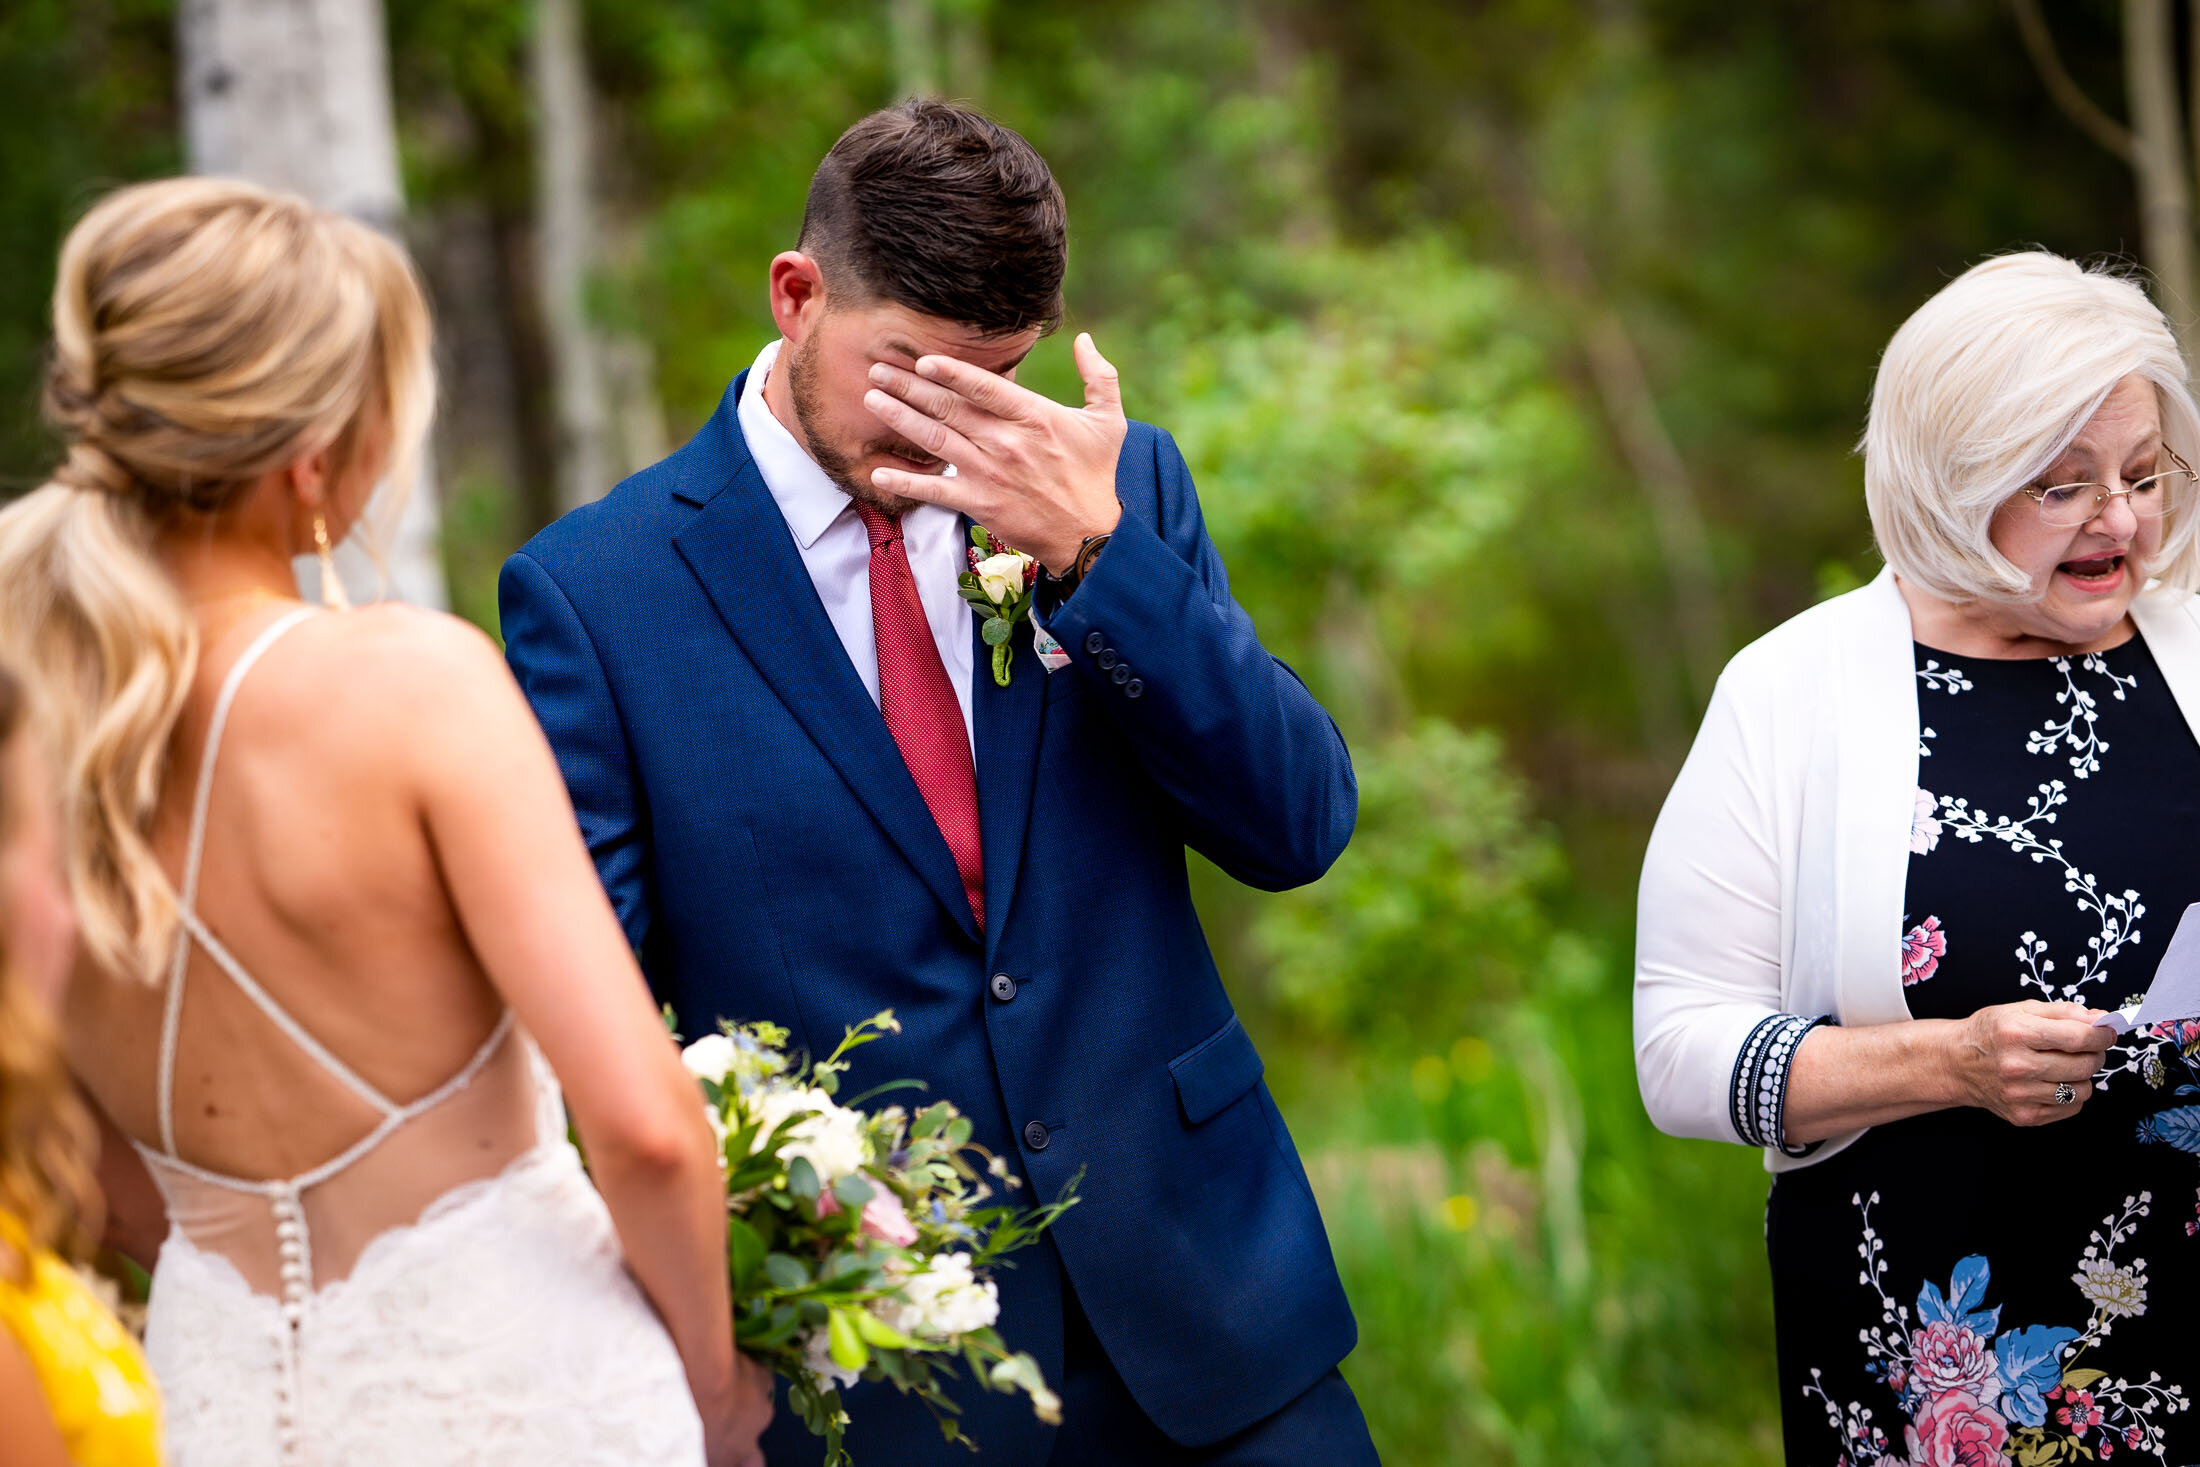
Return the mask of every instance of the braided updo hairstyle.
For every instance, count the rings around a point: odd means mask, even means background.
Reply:
[[[175,932],[175,897],[147,842],[169,743],[196,668],[197,627],[152,550],[161,531],[188,528],[218,535],[222,516],[268,473],[326,449],[340,475],[385,432],[392,483],[406,484],[433,407],[429,311],[402,248],[365,225],[291,197],[232,180],[181,178],[126,187],[104,198],[71,231],[62,248],[53,300],[54,345],[43,408],[67,441],[67,456],[47,484],[0,512],[0,651],[42,686],[51,743],[62,762],[69,873],[86,951],[108,971],[156,981]]]

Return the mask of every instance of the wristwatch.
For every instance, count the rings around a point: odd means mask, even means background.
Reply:
[[[1088,573],[1111,537],[1111,532],[1086,537],[1081,543],[1067,571],[1059,577],[1048,571],[1046,576],[1050,582],[1066,591],[1075,587]]]

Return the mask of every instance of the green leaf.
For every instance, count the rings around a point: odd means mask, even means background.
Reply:
[[[857,1310],[854,1314],[857,1329],[867,1343],[878,1348],[892,1350],[904,1350],[916,1347],[917,1341],[880,1321],[867,1310]]]
[[[796,1197],[814,1204],[822,1193],[820,1180],[811,1162],[806,1157],[796,1157],[789,1164],[787,1170],[787,1191]]]
[[[2067,1390],[2081,1390],[2106,1377],[2107,1372],[2094,1369],[2077,1369],[2064,1373],[2061,1384]]]
[[[878,1266],[865,1253],[858,1251],[846,1251],[833,1254],[824,1266],[823,1279],[842,1289],[866,1287],[865,1280],[878,1272]]]
[[[958,1149],[968,1144],[971,1138],[973,1129],[971,1121],[967,1117],[959,1116],[947,1126],[945,1138],[950,1145]]]
[[[860,1370],[869,1364],[870,1350],[864,1339],[858,1322],[859,1312],[836,1308],[830,1312],[828,1328],[829,1351],[833,1360],[846,1369]]]
[[[758,1268],[762,1265],[767,1249],[759,1233],[743,1219],[729,1216],[727,1223],[729,1272],[737,1295],[748,1288]]]
[[[763,1260],[763,1271],[773,1286],[781,1290],[792,1291],[807,1287],[811,1281],[809,1272],[799,1260],[785,1253],[771,1251]]]
[[[988,535],[982,526],[973,524],[968,532],[973,545],[982,552],[990,552],[991,548]]]
[[[837,1200],[850,1212],[859,1212],[872,1198],[875,1192],[873,1185],[865,1178],[855,1173],[836,1180],[832,1190]]]
[[[911,1139],[926,1139],[940,1132],[956,1114],[954,1106],[948,1101],[939,1101],[920,1110],[913,1119],[910,1128]]]
[[[984,624],[981,631],[982,638],[988,646],[998,647],[1006,643],[1014,628],[1011,622],[997,615],[989,618]]]

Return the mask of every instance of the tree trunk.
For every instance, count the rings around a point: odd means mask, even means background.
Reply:
[[[2178,95],[2174,26],[2168,0],[2125,0],[2125,69],[2145,256],[2156,283],[2156,299],[2172,324],[2188,362],[2195,361],[2200,334],[2196,329],[2192,251],[2193,224],[2182,115]]]
[[[558,434],[556,504],[561,513],[600,496],[610,487],[609,418],[601,345],[590,325],[587,291],[595,260],[591,113],[577,0],[538,0],[530,59],[536,111],[536,191],[538,260],[543,322],[550,351]]]
[[[183,0],[178,12],[180,87],[187,157],[194,172],[238,177],[289,191],[395,234],[403,213],[381,0]],[[420,476],[390,531],[386,495],[370,508],[366,535],[353,535],[338,555],[344,580],[356,599],[369,599],[386,587],[401,600],[441,608],[449,604],[439,547],[437,502],[432,464],[423,460]],[[317,573],[300,576],[309,597],[319,590]]]

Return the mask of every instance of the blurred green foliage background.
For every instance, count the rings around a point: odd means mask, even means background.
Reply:
[[[1363,781],[1360,831],[1332,875],[1306,891],[1265,898],[1201,874],[1208,925],[1314,1175],[1363,1334],[1347,1368],[1390,1464],[1769,1464],[1778,1448],[1757,1155],[1657,1136],[1639,1111],[1628,1035],[1631,902],[1642,842],[1723,658],[1776,620],[1875,571],[1852,449],[1879,346],[1936,286],[1985,254],[2036,243],[2080,257],[2137,250],[2131,174],[2053,109],[1999,0],[1582,0],[1217,0],[1054,0],[586,0],[584,37],[598,112],[606,262],[591,290],[596,318],[641,343],[656,407],[677,442],[767,339],[764,266],[794,239],[809,171],[845,124],[921,81],[988,108],[1048,155],[1071,203],[1070,328],[1036,353],[1025,380],[1070,397],[1069,334],[1088,328],[1122,369],[1128,410],[1178,434],[1241,601],[1346,729]],[[550,391],[528,289],[534,182],[526,0],[386,0],[413,241],[437,295],[452,396],[441,433],[446,561],[460,610],[493,622],[495,566],[549,511]],[[34,485],[54,455],[34,406],[53,253],[69,222],[106,186],[180,167],[169,0],[7,0],[0,21],[0,486]],[[2052,8],[2064,62],[2102,107],[2121,112],[2118,7],[2079,0]]]

